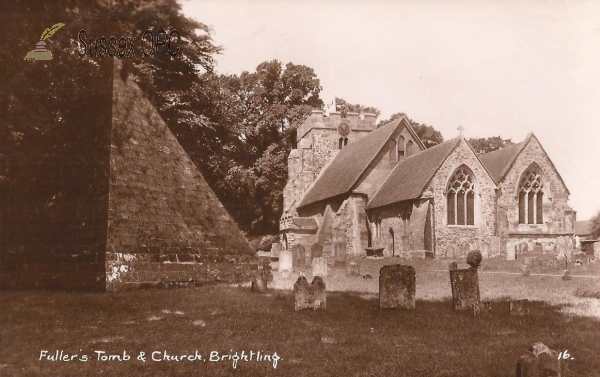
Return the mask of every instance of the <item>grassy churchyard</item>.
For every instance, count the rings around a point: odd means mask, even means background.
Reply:
[[[0,376],[353,376],[515,376],[515,362],[534,342],[542,342],[558,352],[567,351],[572,359],[566,360],[567,376],[600,376],[600,265],[569,266],[573,276],[568,282],[561,279],[561,270],[550,270],[544,267],[532,268],[531,276],[521,276],[518,262],[484,260],[479,275],[482,300],[493,302],[490,316],[473,318],[468,312],[453,312],[447,260],[406,260],[387,258],[383,260],[361,260],[361,274],[370,274],[372,278],[346,277],[343,269],[332,269],[327,278],[327,310],[294,312],[294,294],[290,289],[299,274],[297,270],[287,277],[276,271],[268,294],[251,293],[248,286],[210,286],[165,290],[146,290],[111,293],[36,291],[1,291],[0,327],[1,333]],[[378,310],[378,270],[383,264],[410,264],[416,268],[416,310]],[[509,315],[508,299],[530,299],[530,314],[522,317]],[[147,361],[137,360],[142,351]],[[191,355],[178,361],[174,359],[182,355]],[[54,361],[57,356],[71,361]]]

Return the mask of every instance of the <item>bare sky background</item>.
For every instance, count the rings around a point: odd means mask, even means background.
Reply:
[[[379,108],[382,112],[380,119],[385,119],[395,112],[405,112],[415,121],[433,126],[448,140],[458,135],[457,126],[464,125],[466,137],[499,135],[520,143],[530,131],[537,135],[571,191],[570,204],[577,212],[578,221],[588,219],[600,209],[600,1],[337,1],[209,1],[183,0],[183,13],[212,27],[214,43],[224,46],[224,53],[217,57],[217,72],[238,74],[245,70],[252,71],[263,61],[276,59],[314,68],[323,88],[322,97],[327,103],[337,96],[351,102]]]

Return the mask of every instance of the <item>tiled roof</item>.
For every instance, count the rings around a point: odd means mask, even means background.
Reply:
[[[325,167],[312,186],[307,192],[298,207],[302,207],[315,202],[343,194],[351,190],[360,177],[381,150],[386,144],[394,131],[399,125],[403,118],[393,121],[371,132],[359,140],[346,146],[340,150],[330,163]]]
[[[421,152],[407,158],[398,163],[373,198],[369,201],[368,208],[374,208],[384,206],[393,203],[418,198],[422,193],[428,183],[439,168],[448,156],[462,139],[458,137],[447,141]]]
[[[296,217],[292,219],[293,224],[297,227],[303,229],[314,230],[318,229],[318,225],[316,220],[314,218],[310,217]]]
[[[574,224],[574,234],[578,236],[586,236],[590,235],[592,222],[591,220],[587,220],[585,221],[576,221]]]
[[[488,153],[477,155],[487,169],[494,180],[497,184],[502,179],[512,164],[529,139],[529,138],[520,143],[511,145]]]

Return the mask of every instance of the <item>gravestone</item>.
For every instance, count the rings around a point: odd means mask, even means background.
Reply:
[[[492,236],[490,239],[490,249],[491,257],[493,257],[497,256],[501,254],[501,240],[499,236]]]
[[[491,257],[490,252],[490,243],[487,241],[481,243],[481,251],[483,258],[489,258]]]
[[[345,264],[346,260],[346,242],[344,241],[338,241],[334,243],[335,257],[335,263],[338,264]]]
[[[279,259],[279,271],[291,271],[293,268],[293,255],[292,250],[283,250],[280,252]]]
[[[281,244],[278,242],[274,242],[276,243],[272,243],[271,248],[271,253],[274,255],[278,255],[282,250]]]
[[[450,275],[451,286],[453,301],[453,306],[454,310],[469,310],[475,305],[480,305],[480,296],[477,271],[478,270],[469,268],[467,269],[457,269],[449,271]]]
[[[524,299],[522,300],[510,300],[509,303],[509,311],[511,315],[522,316],[523,316],[529,313],[528,299]]]
[[[300,244],[295,244],[292,249],[293,253],[294,260],[293,258],[293,264],[295,268],[304,268],[306,264],[305,251],[305,250],[304,246]]]
[[[595,242],[593,245],[593,251],[594,259],[600,259],[600,242]]]
[[[449,263],[449,270],[456,270],[458,267],[457,262],[454,261]]]
[[[326,287],[322,278],[318,276],[314,277],[313,281],[310,284],[304,276],[300,276],[294,285],[295,301],[295,310],[297,311],[305,309],[326,309]]]
[[[531,346],[526,353],[519,357],[516,368],[516,373],[517,377],[539,377],[556,376],[561,377],[563,374],[563,365],[557,352],[550,349],[542,343],[538,342]]]
[[[483,302],[479,305],[475,305],[472,307],[472,311],[473,317],[486,317],[490,315],[492,310],[491,302]]]
[[[522,275],[525,276],[530,276],[530,267],[526,265],[524,267],[523,265],[521,269],[522,271]]]
[[[456,254],[454,246],[450,245],[447,248],[446,257],[449,258],[455,258],[456,256]]]
[[[321,258],[323,255],[323,244],[322,244],[319,242],[315,243],[314,243],[311,248],[311,263],[314,259],[318,258]]]
[[[262,276],[258,275],[256,276],[255,276],[252,282],[252,286],[251,288],[252,292],[254,292],[263,293],[267,291],[267,282]]]
[[[569,270],[564,270],[562,278],[562,280],[568,281],[566,280],[571,280],[571,275]]]
[[[527,253],[528,251],[528,244],[526,243],[521,243],[519,246],[519,253],[522,254]]]
[[[313,276],[317,276],[326,277],[327,275],[327,261],[325,257],[320,257],[313,259],[312,266],[312,272]]]
[[[395,264],[383,266],[380,270],[379,279],[379,299],[381,309],[388,308],[394,308],[415,309],[416,274],[413,266]]]
[[[346,267],[346,271],[347,275],[354,276],[361,276],[360,269],[360,265],[356,262],[348,262]]]
[[[465,241],[461,244],[460,253],[460,257],[466,257],[470,250],[470,243]]]

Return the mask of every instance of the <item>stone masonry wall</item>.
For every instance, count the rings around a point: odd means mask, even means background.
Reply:
[[[511,168],[499,184],[502,193],[498,204],[506,208],[504,221],[508,224],[508,239],[507,247],[509,259],[514,259],[514,247],[524,243],[528,245],[528,250],[533,250],[536,243],[544,244],[544,249],[552,250],[553,246],[553,240],[560,236],[573,236],[575,214],[567,203],[569,193],[567,189],[536,137],[532,136],[529,141],[514,162]],[[543,215],[544,223],[539,225],[519,224],[518,192],[520,180],[524,172],[535,162],[542,172],[544,179]]]
[[[439,169],[424,191],[423,197],[432,197],[434,201],[435,235],[437,246],[436,251],[437,255],[443,255],[448,246],[456,247],[465,242],[473,245],[480,241],[489,241],[490,237],[494,235],[496,226],[495,209],[496,205],[495,194],[496,185],[476,156],[463,139]],[[447,209],[445,192],[448,182],[455,170],[463,164],[467,166],[473,173],[475,177],[475,226],[447,226]]]

